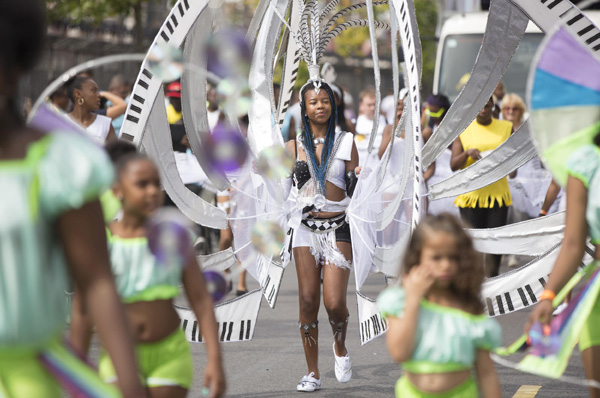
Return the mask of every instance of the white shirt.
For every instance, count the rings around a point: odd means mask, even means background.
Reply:
[[[361,115],[357,118],[356,125],[356,132],[355,141],[359,157],[359,165],[363,167],[366,163],[368,155],[368,147],[371,135],[371,132],[373,124],[373,120],[368,119],[365,115]],[[374,143],[373,149],[371,153],[371,157],[378,157],[378,151],[382,141],[382,134],[386,124],[385,118],[380,114],[378,127]]]
[[[380,111],[384,114],[388,124],[393,124],[395,116],[394,97],[393,95],[388,95],[381,100],[380,107]]]
[[[100,115],[96,115],[94,122],[85,129],[89,137],[96,143],[103,146],[105,144],[110,128],[112,124],[112,119],[108,117]]]
[[[210,131],[213,131],[214,127],[215,127],[219,120],[220,113],[220,109],[216,109],[218,110],[212,111],[212,112],[207,110],[207,116],[209,128]]]

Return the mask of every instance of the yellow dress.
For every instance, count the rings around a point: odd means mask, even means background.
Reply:
[[[505,141],[511,135],[512,129],[512,123],[492,118],[492,122],[486,126],[479,124],[475,119],[459,137],[464,150],[473,149],[478,149],[483,156],[487,152],[495,149]],[[508,183],[507,176],[493,183],[480,189],[464,194],[458,196],[455,201],[455,205],[461,208],[492,208],[495,204],[499,207],[512,205],[512,200]],[[462,168],[466,168],[475,162],[474,158],[468,157],[467,161]]]

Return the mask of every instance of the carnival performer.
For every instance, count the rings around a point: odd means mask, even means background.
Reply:
[[[36,0],[0,2],[0,84],[0,180],[3,190],[0,200],[0,243],[0,362],[0,396],[9,398],[32,397],[61,398],[63,394],[54,374],[77,392],[89,397],[115,397],[121,395],[115,388],[102,382],[97,375],[61,343],[66,311],[64,292],[71,277],[88,304],[93,320],[120,377],[118,385],[124,397],[147,397],[137,377],[137,368],[124,312],[119,300],[110,269],[100,206],[97,198],[112,183],[113,171],[106,155],[86,138],[73,133],[52,132],[47,134],[26,126],[14,104],[20,76],[32,68],[42,51],[46,29],[43,2]]]
[[[220,397],[224,393],[225,383],[212,300],[207,290],[202,273],[197,263],[191,245],[186,257],[163,264],[149,250],[147,235],[147,222],[164,201],[158,169],[150,159],[143,155],[136,153],[125,155],[116,161],[117,180],[112,189],[122,205],[122,217],[107,226],[110,259],[118,290],[126,309],[136,345],[136,350],[142,382],[149,388],[151,397],[185,397],[193,379],[193,368],[190,347],[180,326],[180,320],[173,306],[173,300],[179,293],[179,287],[182,283],[195,314],[207,348],[208,360],[204,375],[204,386],[210,388],[210,397]],[[103,352],[99,360],[99,373],[106,382],[114,382],[118,379],[111,360]],[[80,335],[76,340],[87,339],[88,335]],[[119,142],[124,146],[132,145],[125,142]]]
[[[318,313],[320,305],[321,275],[323,282],[323,299],[333,333],[333,347],[335,362],[335,374],[338,381],[344,383],[349,381],[352,375],[351,361],[345,343],[349,314],[346,302],[347,288],[352,262],[352,252],[350,228],[345,219],[345,212],[357,182],[358,167],[358,153],[351,133],[345,132],[336,133],[336,111],[334,95],[329,85],[317,78],[307,82],[300,91],[303,131],[295,140],[287,142],[286,151],[296,159],[292,177],[289,181],[299,190],[296,199],[297,208],[303,209],[303,220],[292,232],[292,250],[297,270],[299,294],[299,327],[309,373],[301,379],[297,386],[297,391],[311,392],[322,388],[321,376],[318,366]]]
[[[587,241],[588,233],[591,237],[591,242],[596,245],[594,259],[600,259],[600,231],[599,206],[596,199],[600,188],[600,151],[600,133],[594,137],[593,144],[583,146],[573,152],[566,164],[568,175],[566,187],[566,217],[564,237],[554,268],[536,307],[530,316],[525,328],[527,334],[532,324],[540,320],[547,328],[552,320],[553,307],[552,303],[555,296],[566,284],[575,273],[581,264]],[[579,346],[587,379],[600,381],[600,328],[600,300],[596,300],[595,304],[579,336]],[[600,389],[590,387],[590,397],[595,398],[600,397]]]
[[[474,163],[506,141],[512,133],[512,123],[505,121],[501,121],[492,117],[492,110],[494,106],[493,100],[491,97],[476,118],[453,143],[450,165],[453,171],[467,167]],[[508,179],[504,177],[494,183],[480,189],[458,196],[454,202],[459,209],[461,217],[466,226],[473,228],[492,228],[506,225],[508,212],[508,207],[512,205],[512,198],[508,183]],[[489,255],[490,265],[486,264],[486,270],[487,276],[492,277],[498,275],[501,259],[501,255]]]
[[[117,139],[110,117],[99,115],[93,112],[100,108],[101,98],[98,86],[94,80],[84,75],[80,75],[72,78],[66,83],[67,93],[74,106],[72,111],[68,115],[74,120],[83,126],[91,139],[99,145],[103,145],[107,142]]]
[[[427,216],[414,230],[404,258],[402,284],[385,289],[377,300],[378,307],[388,321],[387,342],[388,351],[395,361],[402,364],[403,374],[396,384],[395,390],[397,398],[441,397],[446,398],[475,398],[480,395],[470,372],[475,368],[479,386],[486,398],[500,397],[501,393],[498,379],[489,351],[501,344],[501,330],[497,322],[483,314],[483,305],[480,294],[483,277],[483,269],[471,240],[455,217],[445,213],[436,216]]]

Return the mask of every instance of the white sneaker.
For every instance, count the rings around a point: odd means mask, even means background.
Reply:
[[[314,378],[314,372],[312,372],[308,375],[303,377],[297,386],[297,391],[302,392],[313,392],[317,390],[321,389],[321,380]]]
[[[333,349],[335,361],[335,374],[338,381],[342,383],[346,383],[351,379],[352,375],[352,367],[349,355],[349,351],[347,349],[347,354],[343,357],[338,357],[335,352],[335,342],[333,345]]]

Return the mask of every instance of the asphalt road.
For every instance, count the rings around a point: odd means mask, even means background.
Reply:
[[[275,398],[301,395],[295,391],[297,383],[306,372],[302,345],[297,325],[298,313],[296,269],[292,263],[286,270],[275,309],[271,309],[263,299],[254,337],[250,342],[222,344],[227,380],[227,397],[247,398],[260,397]],[[350,382],[342,384],[335,379],[333,354],[331,350],[332,338],[330,329],[322,327],[320,333],[320,366],[323,388],[312,395],[323,397],[373,398],[394,396],[394,386],[401,373],[399,366],[392,362],[386,351],[384,338],[377,339],[364,346],[360,345],[354,280],[352,275],[349,288],[348,303],[350,314],[347,342],[353,365],[353,376]],[[496,368],[500,378],[503,397],[587,397],[587,388],[535,376],[497,365]],[[503,327],[503,343],[507,344],[519,337],[528,314],[528,309],[514,314],[497,318]],[[192,350],[196,375],[189,397],[199,397],[202,380],[202,372],[206,359],[203,344],[192,344]],[[384,285],[383,277],[373,276],[364,284],[362,292],[375,298]],[[583,371],[579,353],[576,348],[565,374],[583,379]],[[521,386],[541,386],[538,392],[521,395],[515,395]],[[320,325],[328,325],[326,311],[322,306],[319,316]],[[98,354],[97,345],[93,344],[92,359]],[[250,288],[259,287],[255,282],[250,284]],[[518,362],[518,355],[510,359]]]

